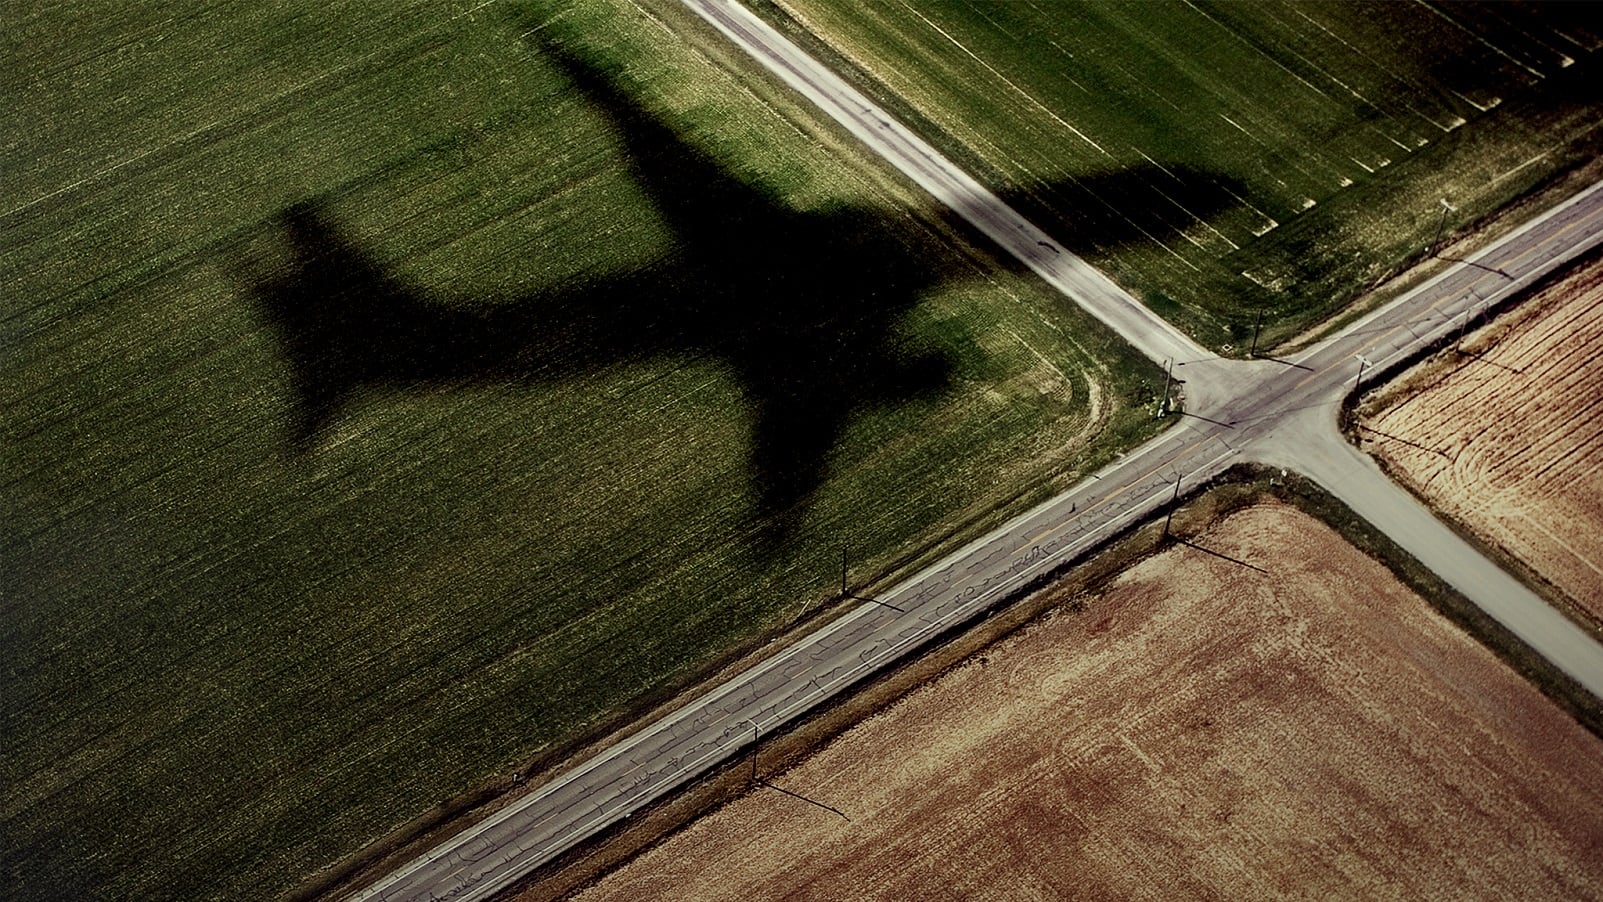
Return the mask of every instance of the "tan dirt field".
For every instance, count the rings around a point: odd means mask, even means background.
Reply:
[[[1603,263],[1597,262],[1541,292],[1463,341],[1464,354],[1449,351],[1377,398],[1385,409],[1362,420],[1365,447],[1382,457],[1391,471],[1431,504],[1525,564],[1575,602],[1597,627],[1603,624],[1603,374]]]
[[[1267,576],[1194,548],[1176,546],[1127,570],[1079,614],[1062,607],[860,724],[773,783],[842,810],[851,820],[761,787],[690,825],[581,894],[583,900],[714,899],[1232,898],[1269,896],[1603,898],[1603,743],[1326,526],[1282,503],[1268,501],[1231,516],[1196,539],[1196,545],[1270,569]]]

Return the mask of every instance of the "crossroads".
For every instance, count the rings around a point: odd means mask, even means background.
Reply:
[[[1296,470],[1313,479],[1451,584],[1586,691],[1603,697],[1603,646],[1461,540],[1340,435],[1335,416],[1345,398],[1364,383],[1376,381],[1457,330],[1467,316],[1519,293],[1603,241],[1603,185],[1594,186],[1388,305],[1287,361],[1233,361],[1216,358],[1052,240],[857,92],[734,2],[684,0],[692,9],[903,172],[1153,359],[1171,364],[1184,383],[1185,414],[1175,427],[1064,493],[1001,526],[880,597],[885,604],[864,604],[428,852],[354,896],[360,900],[487,899],[615,823],[740,753],[765,733],[781,728],[887,666],[1159,511],[1185,485],[1199,485],[1238,462],[1260,462]]]

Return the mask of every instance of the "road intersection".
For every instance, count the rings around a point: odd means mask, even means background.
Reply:
[[[1603,646],[1481,555],[1342,437],[1335,421],[1342,403],[1359,386],[1383,377],[1462,328],[1468,318],[1523,290],[1603,242],[1603,185],[1593,186],[1440,275],[1293,357],[1282,360],[1226,361],[1206,351],[1032,225],[877,107],[737,4],[726,0],[685,0],[688,6],[915,181],[1154,360],[1171,363],[1184,384],[1185,409],[1176,426],[1062,494],[1018,516],[879,597],[889,605],[865,603],[444,842],[354,895],[361,900],[487,899],[560,855],[748,748],[755,738],[782,728],[858,682],[1161,510],[1181,485],[1198,486],[1237,463],[1258,462],[1298,471],[1317,482],[1458,590],[1585,690],[1603,698]]]

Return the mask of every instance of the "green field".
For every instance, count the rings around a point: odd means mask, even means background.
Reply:
[[[10,10],[3,45],[5,194],[0,199],[0,395],[6,406],[0,453],[0,898],[272,898],[436,805],[548,756],[828,604],[846,545],[857,584],[893,578],[1150,434],[1160,373],[1032,277],[1002,266],[834,129],[752,75],[671,3],[451,4],[295,0],[269,4],[40,4]]]
[[[1289,338],[1339,310],[1363,290],[1423,255],[1439,229],[1467,227],[1554,174],[1600,155],[1600,33],[1589,4],[1342,2],[859,2],[855,0],[759,0],[758,8],[814,48],[1032,218],[1207,345],[1240,354],[1261,310],[1268,342]],[[1458,208],[1443,219],[1442,197]]]

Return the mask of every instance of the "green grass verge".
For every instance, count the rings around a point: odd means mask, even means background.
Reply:
[[[262,898],[283,892],[434,806],[594,735],[826,602],[835,590],[841,545],[849,545],[855,581],[888,580],[1014,508],[1070,482],[1156,429],[1149,404],[1162,375],[1060,297],[966,242],[924,199],[783,93],[764,87],[672,4],[430,4],[300,3],[60,6],[18,15],[3,40],[8,174],[0,252],[0,396],[8,401],[0,452],[0,786],[0,895],[19,898]],[[668,343],[645,312],[638,352],[593,356],[571,330],[522,350],[540,358],[512,379],[390,380],[352,393],[304,454],[290,446],[303,372],[260,305],[260,280],[293,276],[296,250],[285,211],[307,207],[394,288],[439,314],[490,317],[556,291],[595,299],[622,274],[657,271],[693,250],[640,178],[618,110],[604,110],[549,53],[554,43],[627,88],[639,112],[778,210],[828,219],[842,210],[881,209],[870,232],[933,277],[885,319],[885,348],[946,360],[949,379],[937,390],[858,403],[830,436],[817,485],[781,511],[763,512],[749,449],[758,403],[725,334],[698,348],[682,323]],[[819,343],[822,324],[790,312],[798,341]],[[758,321],[773,297],[748,299]]]
[[[1026,213],[1206,345],[1239,354],[1262,314],[1263,345],[1292,338],[1424,255],[1440,229],[1451,235],[1603,150],[1599,121],[1598,30],[1578,8],[1565,5],[1340,3],[858,3],[847,0],[759,0],[754,7],[813,49],[825,48],[834,65]],[[1444,216],[1441,197],[1457,207]]]

